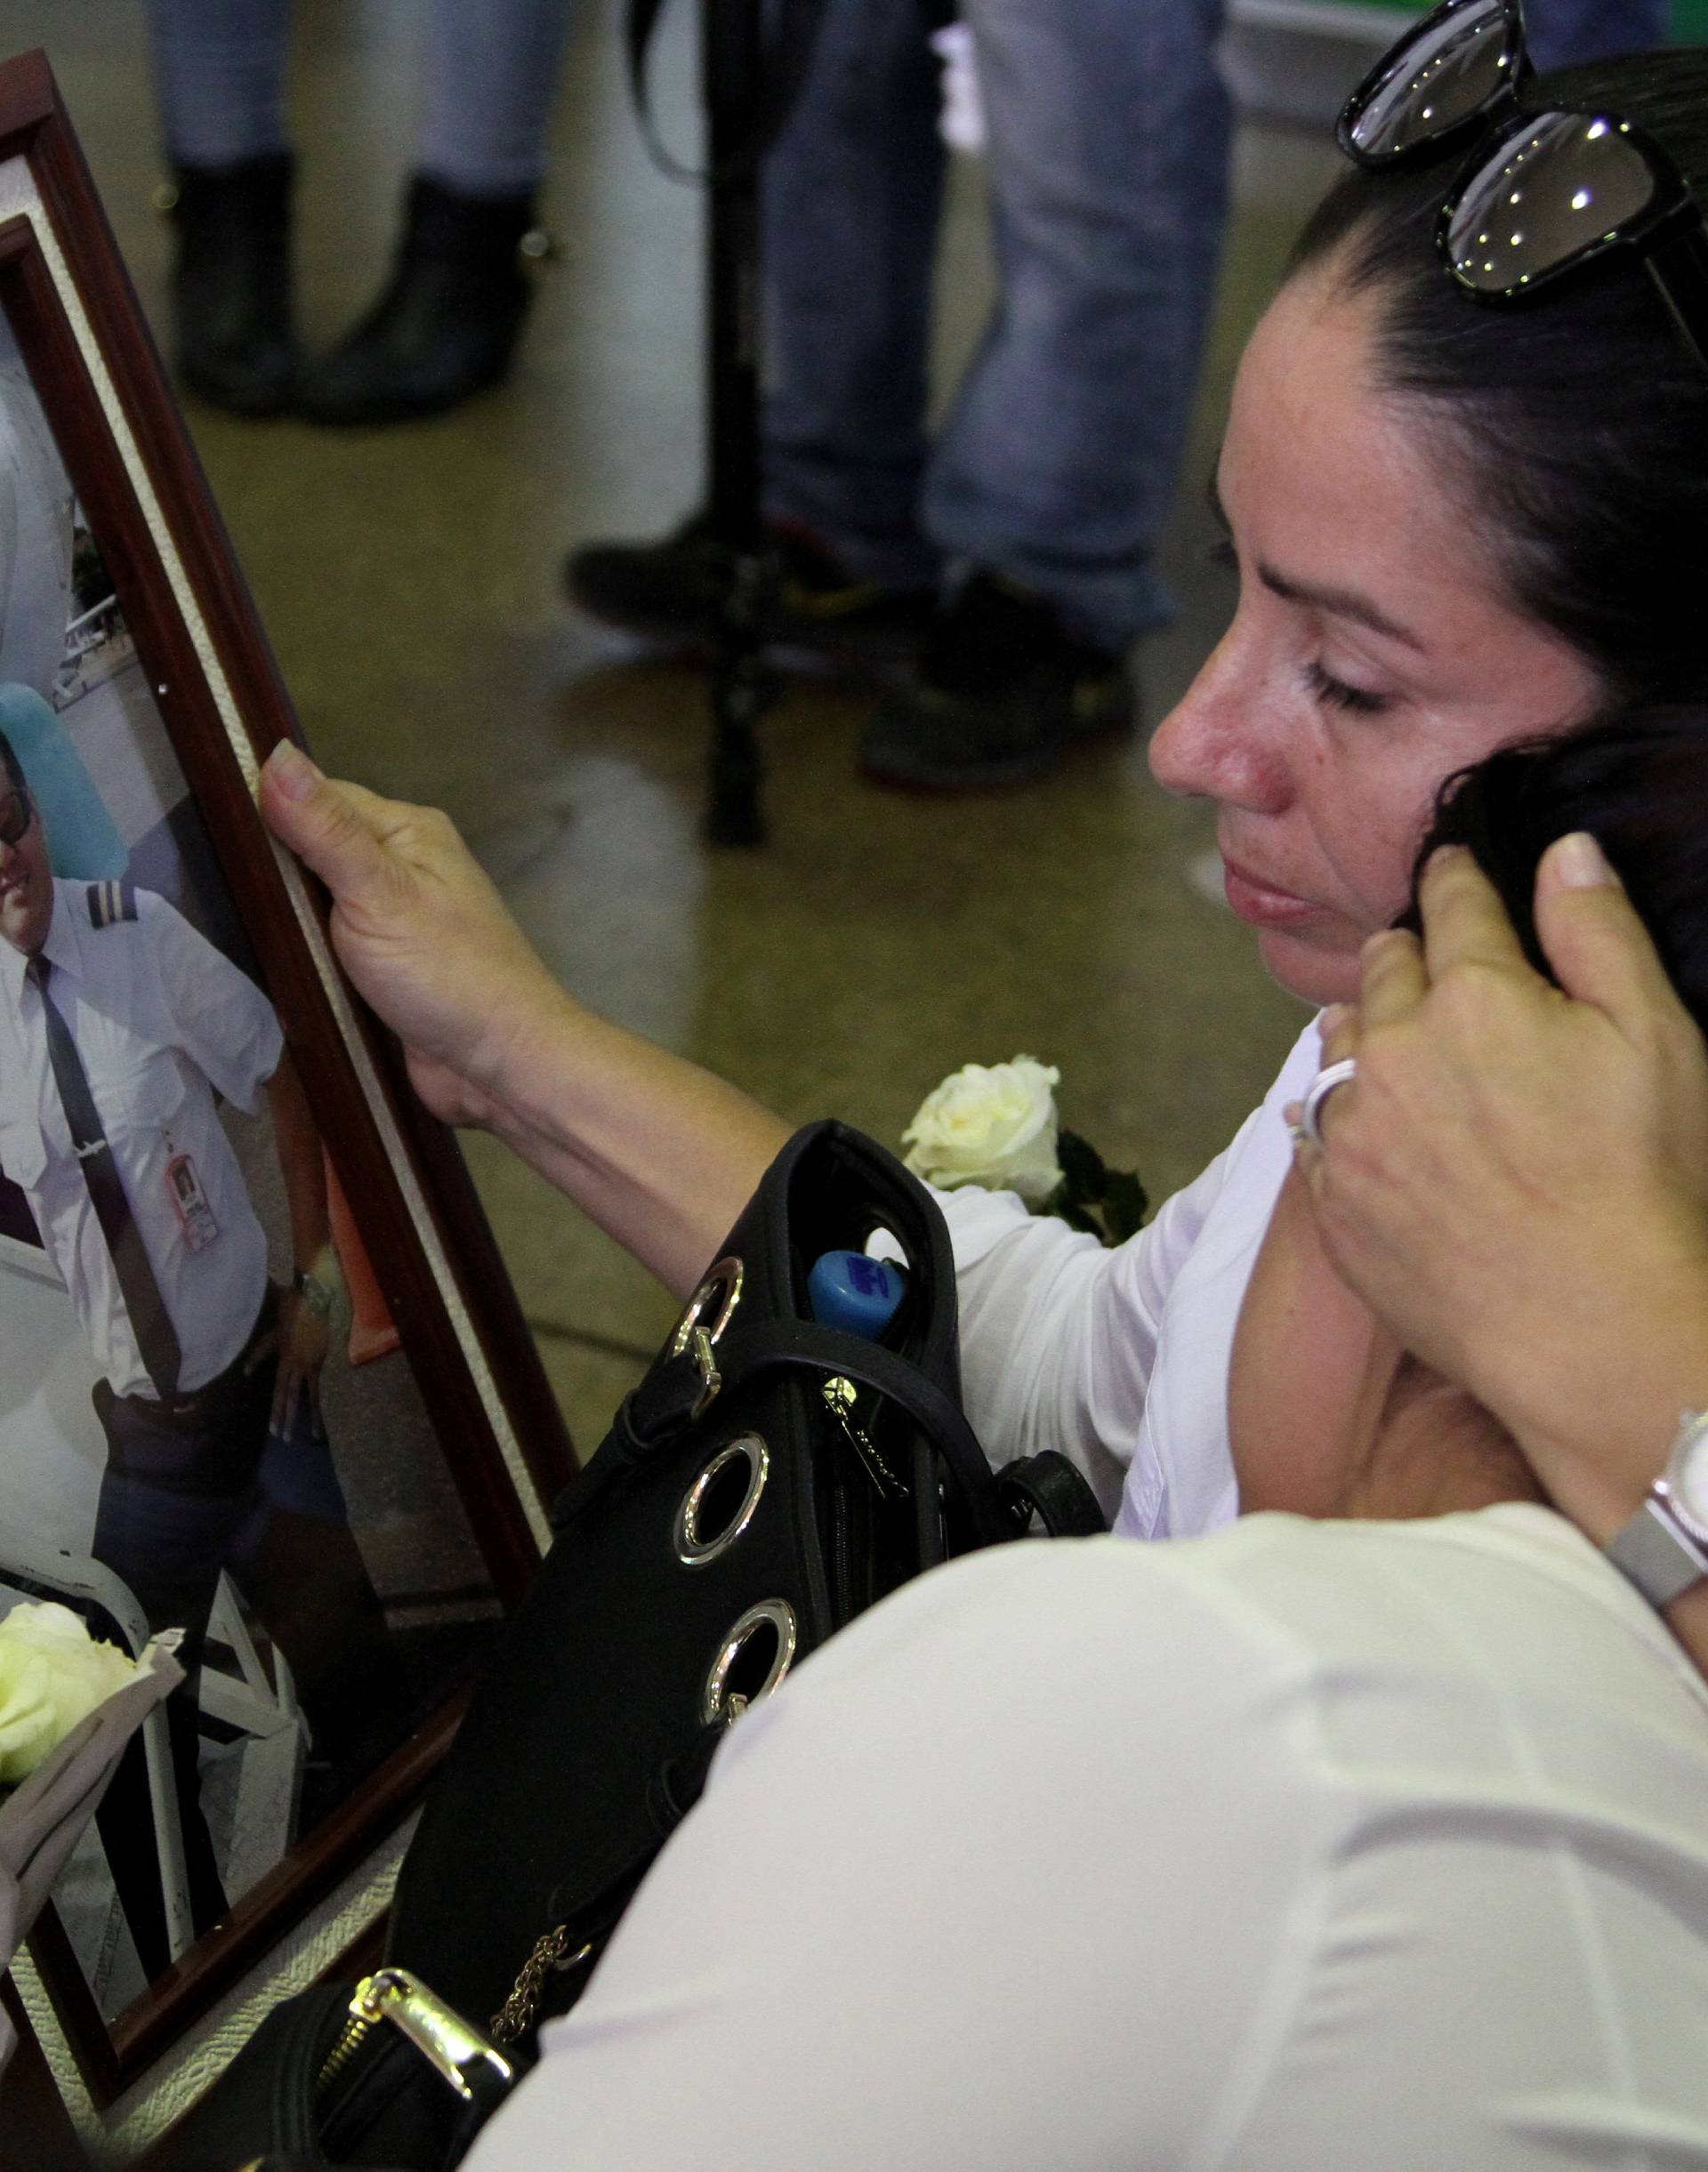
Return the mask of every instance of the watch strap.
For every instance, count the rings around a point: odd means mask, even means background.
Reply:
[[[1656,1489],[1604,1549],[1607,1556],[1654,1607],[1662,1608],[1708,1575],[1708,1546],[1684,1529],[1664,1490]]]

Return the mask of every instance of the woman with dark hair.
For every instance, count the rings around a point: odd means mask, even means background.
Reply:
[[[1281,983],[1314,1003],[1352,994],[1359,945],[1403,906],[1417,845],[1442,778],[1506,744],[1578,729],[1613,703],[1708,700],[1699,599],[1708,588],[1708,366],[1652,280],[1648,237],[1602,248],[1511,308],[1486,305],[1452,277],[1433,237],[1444,197],[1490,125],[1473,117],[1454,149],[1349,174],[1317,215],[1241,365],[1216,479],[1242,588],[1233,624],[1151,746],[1151,769],[1165,789],[1214,800],[1229,900]],[[416,1051],[416,1081],[440,1114],[495,1127],[678,1292],[690,1289],[786,1130],[737,1090],[592,1017],[552,982],[439,822],[330,784],[286,752],[263,782],[268,817],[338,892],[343,957],[358,984]],[[967,1408],[995,1461],[1058,1447],[1084,1469],[1124,1536],[1178,1536],[1229,1521],[1237,1504],[1224,1412],[1229,1347],[1246,1278],[1292,1153],[1284,1109],[1303,1095],[1319,1060],[1316,1031],[1307,1027],[1265,1101],[1223,1155],[1114,1253],[1005,1195],[964,1190],[944,1197],[958,1264]],[[1637,119],[1685,177],[1708,179],[1708,53],[1616,61],[1523,86],[1530,108],[1559,101]],[[1446,20],[1478,22],[1510,44],[1509,18],[1488,0],[1466,0]]]
[[[1253,1502],[1330,1521],[1260,1516],[1188,1546],[1013,1548],[922,1580],[844,1633],[739,1729],[533,2080],[479,2145],[472,2165],[1000,2167],[1708,2165],[1708,1915],[1707,1500],[1692,1537],[1693,1412],[1708,1404],[1708,1058],[1591,835],[1572,830],[1542,859],[1535,925],[1559,986],[1538,977],[1469,855],[1437,856],[1419,883],[1425,939],[1394,930],[1442,781],[1522,742],[1578,743],[1492,769],[1449,818],[1535,821],[1519,855],[1575,824],[1631,819],[1632,881],[1677,854],[1686,872],[1655,905],[1664,940],[1696,941],[1688,720],[1585,736],[1615,704],[1708,703],[1698,601],[1708,573],[1708,331],[1686,275],[1704,252],[1690,186],[1708,185],[1708,57],[1675,55],[1525,84],[1510,9],[1453,0],[1374,80],[1425,138],[1409,164],[1352,173],[1319,215],[1242,363],[1217,478],[1242,586],[1236,620],[1151,750],[1162,784],[1215,800],[1229,897],[1284,985],[1356,1011],[1305,1032],[1265,1103],[1213,1167],[1113,1254],[999,1196],[950,1194],[969,1409],[995,1458],[1062,1447],[1119,1503],[1118,1534],[1210,1532]],[[737,1092],[592,1017],[554,985],[442,820],[332,783],[283,749],[263,779],[268,818],[333,887],[334,937],[355,981],[405,1037],[417,1087],[439,1114],[494,1128],[681,1291],[690,1288],[785,1132]],[[1535,222],[1510,224],[1521,306],[1479,302],[1434,240],[1467,156],[1534,207],[1562,170],[1595,242],[1537,255]],[[1599,202],[1601,157],[1632,143],[1656,160],[1659,221]],[[1436,110],[1493,58],[1451,143],[1428,141]],[[1508,124],[1571,108],[1552,162]],[[1444,36],[1462,66],[1436,77],[1416,55]]]

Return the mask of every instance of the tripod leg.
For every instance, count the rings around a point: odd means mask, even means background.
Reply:
[[[772,573],[761,515],[761,304],[758,159],[753,150],[764,93],[761,0],[703,0],[700,21],[710,177],[707,221],[709,475],[712,519],[725,568],[713,686],[714,736],[705,834],[716,844],[752,847],[764,841],[760,800],[761,766],[753,727],[777,697],[773,677],[763,665],[762,640]]]
[[[765,825],[761,801],[762,763],[755,732],[756,722],[777,700],[777,684],[764,657],[758,617],[772,576],[767,559],[760,553],[732,560],[728,572],[729,589],[721,613],[712,689],[713,740],[705,833],[711,843],[751,849],[765,842]]]

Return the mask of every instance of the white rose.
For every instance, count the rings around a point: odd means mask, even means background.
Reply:
[[[93,1641],[82,1619],[68,1607],[52,1603],[19,1604],[0,1621],[0,1785],[10,1785],[27,1778],[85,1717],[134,1676],[134,1662],[115,1646]]]
[[[923,1102],[903,1135],[907,1169],[941,1189],[971,1185],[1016,1191],[1030,1206],[1041,1205],[1061,1180],[1057,1157],[1058,1120],[1052,1090],[1059,1082],[1059,1072],[1023,1056],[997,1066],[967,1066],[947,1078]]]

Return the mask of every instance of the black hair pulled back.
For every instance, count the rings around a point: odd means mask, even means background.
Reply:
[[[1318,207],[1296,245],[1290,273],[1328,266],[1347,294],[1378,301],[1376,370],[1382,389],[1416,403],[1513,605],[1567,640],[1599,676],[1607,702],[1620,706],[1708,701],[1708,379],[1634,252],[1617,249],[1520,307],[1489,308],[1465,295],[1449,278],[1433,241],[1439,206],[1469,153],[1390,174],[1351,168]],[[1708,205],[1708,53],[1691,50],[1604,60],[1540,76],[1524,89],[1525,107],[1598,110],[1641,126],[1667,151],[1701,205]]]

